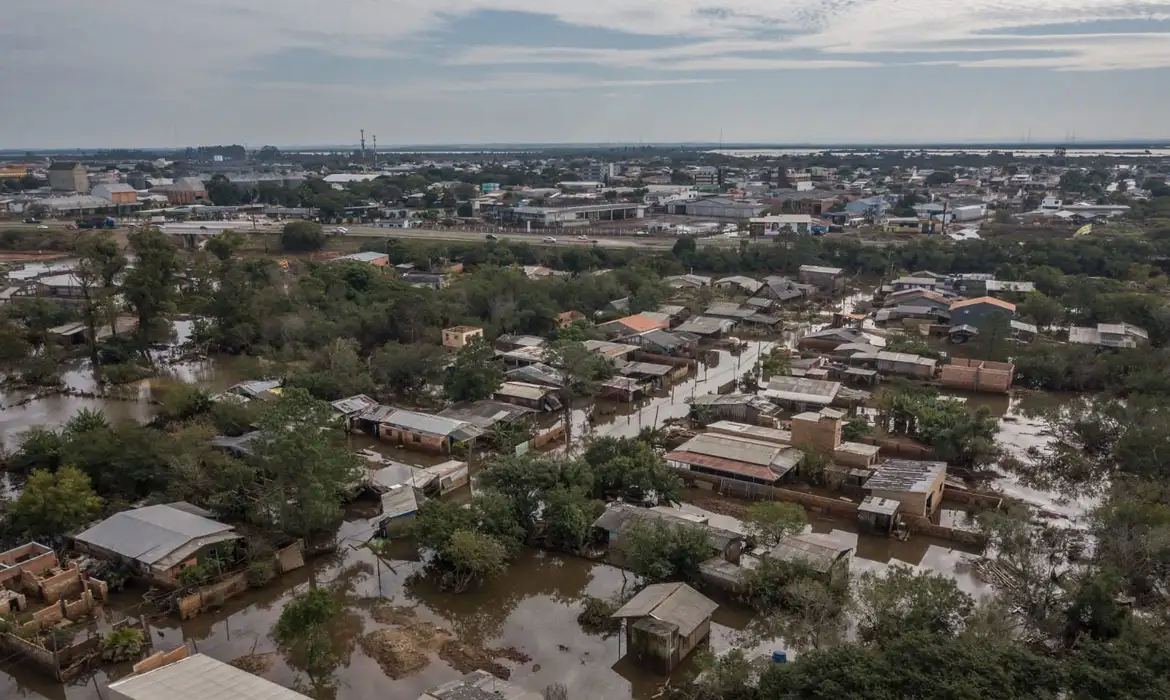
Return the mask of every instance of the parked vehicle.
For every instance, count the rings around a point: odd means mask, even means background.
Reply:
[[[116,222],[114,218],[110,217],[95,216],[76,220],[76,225],[78,229],[103,229],[101,228],[111,229],[115,228]]]

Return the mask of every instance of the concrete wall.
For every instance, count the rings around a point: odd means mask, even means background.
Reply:
[[[842,421],[838,419],[832,419],[818,414],[818,420],[805,420],[794,417],[791,423],[793,446],[811,445],[826,453],[832,453],[842,441]]]
[[[133,666],[132,673],[134,675],[144,673],[183,659],[189,657],[189,649],[185,644],[168,652],[158,652],[140,661]]]
[[[228,577],[222,581],[203,587],[188,595],[180,597],[177,601],[181,619],[190,619],[196,616],[205,608],[222,605],[226,600],[248,588],[246,572],[239,572]]]
[[[378,427],[378,437],[383,441],[401,445],[406,449],[437,454],[449,454],[450,446],[446,437],[420,434],[400,429],[381,423]]]
[[[902,513],[901,518],[908,528],[910,532],[945,539],[979,547],[985,547],[988,542],[987,536],[981,533],[958,529],[934,524],[926,517]]]

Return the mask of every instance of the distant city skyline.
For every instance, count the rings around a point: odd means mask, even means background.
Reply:
[[[8,7],[0,34],[0,149],[174,147],[196,144],[355,144],[359,127],[378,137],[380,147],[461,144],[707,143],[782,144],[1063,143],[1074,133],[1078,142],[1170,139],[1170,42],[1170,0],[595,0],[585,3],[562,0],[350,0],[342,4],[307,0],[189,0],[180,4],[127,0],[44,0]]]

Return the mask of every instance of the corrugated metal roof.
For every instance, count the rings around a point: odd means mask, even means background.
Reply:
[[[703,316],[694,317],[679,325],[675,330],[686,332],[690,332],[702,335],[710,335],[722,332],[730,331],[734,326],[734,322],[729,319],[716,318]]]
[[[611,616],[618,619],[644,617],[648,616],[677,627],[679,635],[688,636],[704,622],[708,620],[718,607],[716,603],[684,583],[667,583],[649,585]]]
[[[714,433],[702,433],[687,441],[678,447],[676,451],[705,455],[763,466],[772,464],[780,447],[775,444],[737,436]]]
[[[75,539],[83,543],[101,548],[149,565],[154,565],[193,540],[207,538],[209,542],[236,538],[232,526],[199,516],[168,505],[155,505],[118,513],[77,535]]]
[[[331,402],[331,406],[337,411],[346,415],[350,415],[362,413],[378,406],[377,402],[364,394],[360,394]]]
[[[630,362],[625,364],[620,368],[619,372],[624,375],[647,375],[660,377],[670,373],[673,368],[669,365],[641,362]]]
[[[109,685],[109,689],[116,700],[239,700],[310,700],[306,696],[230,665],[201,654],[196,654],[189,657],[141,674],[131,676]]]
[[[476,436],[480,433],[479,429],[469,423],[463,421],[436,415],[425,414],[401,409],[397,409],[379,421],[381,423],[415,432],[439,436],[448,436],[453,437],[461,433],[466,434],[470,432]]]
[[[836,562],[850,552],[852,548],[839,548],[823,545],[795,534],[785,538],[769,551],[768,556],[786,562],[798,562],[808,566],[818,573],[828,573]]]
[[[927,493],[941,475],[945,475],[947,467],[946,462],[939,462],[908,460],[888,460],[878,467],[876,473],[865,483],[864,488],[871,490],[890,491],[910,493]]]
[[[512,397],[521,399],[538,401],[551,391],[548,387],[522,382],[503,382],[495,393],[498,395]]]
[[[799,377],[776,377],[771,380],[765,393],[768,397],[788,401],[803,403],[815,403],[827,405],[831,403],[841,389],[840,383]]]

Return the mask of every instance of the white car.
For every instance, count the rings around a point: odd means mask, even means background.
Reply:
[[[348,234],[348,229],[344,227],[337,227],[332,229],[332,233],[342,235]]]
[[[46,225],[41,224],[43,225],[38,225],[37,228],[39,230],[47,230],[50,228]]]
[[[557,243],[557,239],[554,237],[548,236],[550,237],[544,237],[541,242],[548,243]]]
[[[590,240],[588,236],[584,235],[580,235],[575,238],[580,241],[586,241]]]

